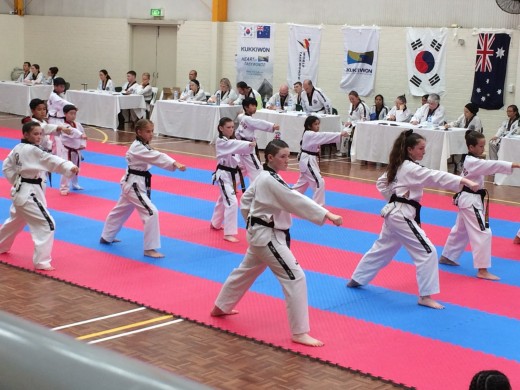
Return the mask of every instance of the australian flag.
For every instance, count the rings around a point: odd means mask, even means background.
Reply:
[[[477,104],[480,108],[493,110],[502,108],[504,104],[503,102],[504,86],[505,81],[509,48],[511,39],[509,34],[501,33],[481,33],[479,35],[476,59],[474,83],[471,100],[473,104]]]
[[[257,33],[256,37],[259,38],[270,38],[270,26],[262,25],[258,25],[257,28]]]

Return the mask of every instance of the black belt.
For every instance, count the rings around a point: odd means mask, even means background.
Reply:
[[[145,183],[147,196],[151,199],[151,182],[152,174],[148,171],[141,171],[128,168],[127,173],[127,175],[125,181],[128,181],[128,176],[131,174],[143,177],[145,178]]]
[[[266,227],[267,227],[284,232],[285,234],[286,239],[287,247],[290,248],[290,230],[288,229],[285,230],[281,229],[276,229],[274,226],[274,221],[268,222],[266,222],[260,218],[252,216],[249,216],[247,220],[246,230],[249,226],[253,226],[256,224]]]
[[[35,179],[25,178],[22,177],[21,180],[21,182],[25,183],[34,184],[40,185],[41,188],[42,179],[40,178]]]
[[[59,119],[65,119],[65,117],[51,116],[49,117]]]
[[[417,224],[419,225],[421,224],[420,215],[421,205],[419,202],[405,198],[401,197],[399,197],[395,194],[392,194],[392,195],[389,202],[395,202],[402,203],[410,205],[414,207],[416,211],[416,214],[414,219]]]
[[[480,195],[483,206],[485,206],[485,228],[489,228],[489,194],[487,190],[485,189],[479,189],[478,191],[474,191],[472,190],[468,187],[467,186],[463,186],[462,190],[458,193],[454,195],[454,199],[455,199],[459,196],[461,192],[466,192],[468,193]]]
[[[233,188],[236,193],[236,179],[235,175],[238,173],[239,174],[241,187],[242,192],[245,192],[245,183],[243,175],[240,168],[239,167],[233,168],[220,164],[218,164],[215,172],[218,170],[223,170],[231,173],[232,180],[233,184]]]
[[[319,152],[313,152],[301,149],[301,152],[304,153],[309,154],[307,155],[318,156],[319,154]]]

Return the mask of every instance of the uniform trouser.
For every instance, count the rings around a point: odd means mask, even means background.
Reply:
[[[289,323],[292,334],[308,333],[310,331],[308,309],[306,280],[304,272],[285,243],[279,243],[273,234],[272,242],[265,246],[249,246],[245,256],[239,267],[234,269],[227,279],[214,304],[224,312],[229,312],[233,309],[260,274],[269,267],[281,284],[285,297]],[[275,250],[280,259],[275,258],[274,252]]]
[[[13,204],[10,209],[10,216],[4,223],[0,230],[0,254],[9,251],[18,233],[22,231],[25,225],[29,225],[31,235],[34,245],[33,263],[36,269],[49,268],[52,259],[51,254],[54,236],[55,223],[44,204],[41,200],[35,197],[30,197],[23,206],[16,206]]]
[[[520,237],[520,229],[519,229],[516,235],[516,236]]]
[[[402,245],[404,246],[416,266],[416,276],[419,289],[419,295],[424,296],[439,293],[439,281],[437,253],[435,248],[424,232],[413,219],[411,220],[404,217],[399,210],[393,214],[387,216],[384,223],[379,237],[368,252],[364,255],[351,278],[362,285],[369,283],[381,269],[388,265]]]
[[[116,205],[109,214],[105,222],[101,237],[107,241],[112,242],[121,229],[124,223],[130,216],[135,208],[136,209],[144,225],[144,250],[158,249],[161,245],[160,240],[160,228],[159,223],[158,210],[145,193],[141,192],[138,188],[133,187],[127,192],[123,192],[120,197]]]
[[[238,216],[238,201],[232,184],[227,183],[223,180],[219,178],[218,182],[220,191],[218,199],[215,205],[211,220],[211,224],[218,229],[223,225],[224,229],[224,235],[236,235],[238,232],[237,222]]]
[[[304,173],[300,171],[300,175],[296,184],[294,184],[292,188],[297,191],[303,194],[309,186],[312,189],[313,193],[312,199],[322,207],[325,203],[325,183],[319,171],[315,171],[312,167],[307,167],[307,169]]]
[[[488,228],[480,229],[485,220],[482,210],[472,207],[470,208],[460,208],[457,217],[455,224],[451,231],[443,250],[442,255],[451,260],[455,261],[461,256],[469,241],[472,251],[474,268],[489,268],[491,264],[492,231]]]
[[[64,175],[61,176],[60,183],[60,191],[69,191],[70,185],[74,186],[78,186],[78,174],[76,174],[71,177],[73,178],[68,178]],[[64,147],[63,146],[63,150],[60,156],[61,157],[72,162],[75,165],[79,167],[80,165],[80,152],[71,151],[70,160],[69,159],[69,150]]]
[[[244,176],[248,176],[250,180],[250,185],[254,181],[259,174],[263,171],[262,165],[257,159],[256,155],[250,156],[252,155],[243,155],[240,157],[241,163],[240,161],[240,166],[242,170]]]
[[[488,145],[489,149],[489,154],[488,159],[491,160],[498,160],[498,153],[500,146],[499,139],[497,140],[490,141]]]

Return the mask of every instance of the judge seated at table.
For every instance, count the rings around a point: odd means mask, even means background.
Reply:
[[[246,98],[254,98],[257,102],[257,107],[263,107],[262,97],[259,92],[254,89],[245,82],[241,81],[236,84],[238,94],[239,94],[238,98],[234,102],[229,104],[238,105],[242,105],[242,101]]]
[[[146,107],[146,112],[150,112],[150,104],[153,97],[153,92],[152,87],[150,84],[150,77],[151,77],[149,73],[146,72],[142,74],[141,84],[138,84],[133,93],[137,95],[142,95],[145,101]],[[136,121],[144,118],[146,113],[141,109],[133,109],[130,111],[132,123],[138,122]]]
[[[440,105],[440,95],[433,93],[428,96],[427,103],[418,109],[414,115],[411,120],[411,124],[417,125],[418,124],[427,124],[432,126],[436,126],[443,125],[445,121],[445,111],[444,107]]]
[[[220,102],[223,104],[230,104],[238,98],[238,94],[231,86],[230,80],[227,78],[221,78],[219,88],[215,93],[215,94],[208,99],[208,103],[217,103],[217,96],[220,96]]]
[[[479,111],[479,107],[473,103],[469,103],[464,106],[463,114],[455,121],[446,124],[445,127],[446,129],[451,128],[464,128],[477,131],[481,133],[483,132],[482,125],[480,118],[476,115]]]
[[[508,106],[506,111],[508,119],[504,121],[497,131],[497,133],[490,139],[489,144],[489,159],[494,160],[498,160],[498,152],[500,148],[500,145],[502,138],[509,137],[516,135],[520,135],[519,120],[520,122],[520,114],[517,106],[515,105]]]
[[[190,89],[187,94],[182,95],[180,99],[178,100],[185,101],[206,101],[206,96],[204,91],[200,88],[200,84],[198,80],[194,79],[190,81],[189,86],[190,84]]]
[[[33,64],[30,68],[30,73],[28,77],[24,80],[24,83],[31,85],[38,84],[42,84],[44,76],[41,72],[40,70],[40,66],[37,64]]]
[[[332,114],[332,103],[323,92],[319,88],[315,88],[311,80],[308,79],[303,81],[303,90],[301,93],[301,102],[303,110],[307,113],[313,113]]]
[[[407,106],[407,101],[405,95],[399,95],[395,101],[395,105],[391,109],[387,115],[386,120],[390,121],[403,122],[409,122],[412,116]]]
[[[296,97],[289,93],[289,88],[288,84],[282,84],[279,89],[279,92],[273,95],[267,103],[266,109],[275,110],[294,111],[296,103]]]
[[[19,82],[29,81],[31,76],[30,67],[31,67],[31,63],[29,62],[24,62],[23,65],[23,72],[21,73],[16,81]]]

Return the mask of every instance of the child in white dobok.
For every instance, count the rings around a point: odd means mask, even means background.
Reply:
[[[478,269],[476,277],[491,280],[500,280],[497,276],[487,271],[491,264],[491,255],[492,233],[487,220],[489,210],[487,205],[483,202],[488,193],[484,188],[484,176],[498,173],[511,174],[513,168],[520,168],[520,163],[515,163],[496,160],[487,160],[479,158],[483,153],[486,145],[485,135],[477,131],[468,130],[465,137],[468,150],[468,154],[462,162],[462,176],[478,183],[480,187],[475,191],[465,187],[455,196],[455,202],[459,209],[455,225],[451,231],[439,261],[443,264],[458,266],[457,260],[470,242],[473,258],[474,268]]]
[[[234,139],[234,123],[230,118],[224,117],[219,121],[218,130],[219,136],[215,143],[217,162],[218,165],[214,174],[214,181],[218,182],[220,193],[212,215],[210,228],[217,230],[224,229],[224,240],[232,242],[240,241],[235,237],[238,232],[237,222],[238,216],[238,203],[236,194],[237,178],[242,186],[242,191],[246,191],[242,173],[239,167],[239,155],[247,155],[255,152],[256,141],[244,141]]]
[[[268,266],[274,274],[283,288],[292,336],[292,341],[309,346],[323,346],[322,342],[310,336],[306,281],[304,272],[289,248],[290,244],[289,229],[291,225],[291,213],[321,226],[328,219],[337,226],[342,225],[342,217],[330,212],[310,199],[291,189],[277,173],[282,170],[287,170],[290,152],[287,143],[281,140],[273,140],[266,147],[264,169],[241,198],[241,213],[247,221],[247,237],[249,245],[246,255],[239,267],[234,269],[224,284],[211,312],[211,316],[224,316],[238,313],[234,308],[256,279]]]
[[[304,127],[304,131],[300,145],[301,149],[299,157],[299,163],[300,175],[297,182],[293,187],[293,189],[303,194],[309,186],[313,192],[312,199],[322,207],[325,203],[325,183],[320,171],[318,163],[318,158],[321,145],[340,142],[341,137],[348,137],[348,131],[339,132],[320,132],[320,121],[318,117],[314,116],[310,116],[305,120]]]
[[[23,138],[20,144],[16,145],[4,161],[2,170],[4,175],[12,185],[11,194],[13,203],[10,209],[10,216],[4,223],[0,229],[0,253],[4,253],[9,251],[18,233],[22,231],[27,223],[34,243],[33,263],[36,270],[50,271],[54,270],[51,255],[54,237],[55,222],[48,210],[45,196],[46,178],[46,172],[56,172],[69,177],[78,173],[78,167],[72,163],[41,149],[40,147],[43,130],[37,122],[28,122],[22,127]]]
[[[478,189],[478,184],[465,178],[448,173],[430,169],[420,166],[416,161],[422,160],[425,153],[426,143],[424,137],[409,130],[401,133],[394,143],[389,159],[389,164],[386,171],[377,181],[377,188],[389,202],[381,211],[384,221],[380,235],[369,251],[362,257],[347,287],[357,287],[369,283],[381,269],[388,265],[402,245],[404,246],[416,265],[417,282],[419,287],[419,297],[418,304],[436,309],[444,308],[441,304],[431,298],[432,294],[440,293],[437,255],[435,247],[420,226],[420,201],[422,197],[424,187],[429,186],[457,191],[464,185],[468,186],[474,190]]]

